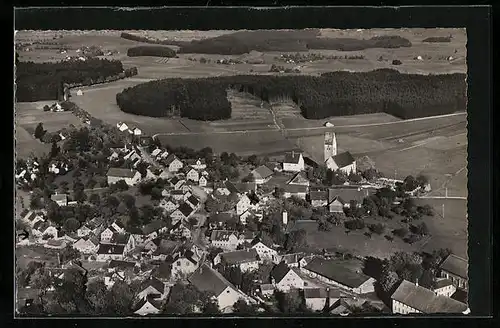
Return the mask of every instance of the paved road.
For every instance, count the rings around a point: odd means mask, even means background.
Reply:
[[[240,134],[244,133],[246,134],[259,133],[273,131],[277,131],[281,130],[286,132],[291,131],[304,131],[325,130],[326,128],[322,126],[320,127],[296,128],[280,129],[278,125],[275,120],[276,127],[275,129],[255,130],[246,130],[228,131],[206,132],[184,132],[162,133],[157,133],[151,137],[156,138],[159,136],[171,136],[194,135],[216,135],[218,134],[223,135]],[[400,124],[404,124],[419,121],[436,119],[455,116],[466,115],[466,112],[457,113],[442,115],[404,120],[400,121],[377,123],[358,124],[352,125],[348,125],[336,126],[332,129],[345,128],[368,127],[375,126],[380,126]],[[274,121],[275,119],[273,114]]]

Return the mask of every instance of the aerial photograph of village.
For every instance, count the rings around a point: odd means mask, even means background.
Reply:
[[[467,37],[465,29],[312,29],[294,30],[195,30],[163,31],[135,30],[15,30],[15,257],[15,317],[169,317],[352,316],[438,314],[469,315],[468,297],[467,168]]]

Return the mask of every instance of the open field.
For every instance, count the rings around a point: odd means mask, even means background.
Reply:
[[[284,126],[288,129],[294,128],[315,127],[322,127],[326,122],[330,122],[336,126],[351,125],[374,124],[390,122],[396,122],[402,120],[386,113],[375,113],[373,114],[365,114],[349,116],[333,117],[318,120],[310,119],[306,119],[301,116],[293,118],[289,117],[282,117],[281,120]]]
[[[57,259],[54,255],[54,251],[49,250],[39,246],[17,246],[15,251],[16,261],[17,266],[23,269],[25,269],[28,263],[32,261],[45,262],[49,266],[57,266]]]

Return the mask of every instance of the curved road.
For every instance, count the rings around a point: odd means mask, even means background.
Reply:
[[[233,134],[252,133],[259,133],[273,131],[305,131],[324,130],[327,128],[322,126],[321,127],[295,128],[281,129],[277,123],[276,128],[272,129],[258,130],[246,130],[228,131],[206,132],[184,132],[162,133],[158,133],[152,136],[154,140],[159,136],[171,136],[194,135],[215,135],[219,134],[223,135],[225,134],[229,135]],[[399,124],[409,123],[418,121],[435,119],[462,115],[466,115],[466,112],[457,113],[442,115],[419,118],[397,121],[392,122],[372,123],[365,124],[345,125],[332,127],[332,129],[345,128],[353,128],[362,127],[379,126]]]

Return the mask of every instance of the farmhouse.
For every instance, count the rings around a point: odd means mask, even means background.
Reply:
[[[326,191],[310,191],[309,195],[309,199],[313,207],[323,207],[327,205],[328,203],[328,192]]]
[[[183,203],[173,212],[171,214],[172,224],[174,225],[179,221],[187,219],[192,213],[193,212],[193,208],[187,203]]]
[[[239,243],[238,235],[236,231],[218,230],[213,230],[211,234],[210,240],[213,247],[220,248],[227,250],[235,250]]]
[[[162,307],[161,303],[152,297],[147,297],[143,299],[142,299],[136,304],[134,314],[135,314],[142,316],[151,315],[157,314],[161,312]]]
[[[150,277],[141,284],[139,293],[137,294],[137,298],[140,299],[144,299],[148,297],[148,296],[152,296],[156,299],[164,299],[166,295],[167,286],[164,283],[157,279],[153,277]]]
[[[336,289],[324,288],[306,288],[303,292],[305,303],[308,308],[314,311],[321,311],[328,307],[332,306],[341,298],[340,291]]]
[[[57,237],[58,233],[58,232],[57,228],[46,221],[39,221],[33,225],[32,234],[37,237],[41,237],[45,235],[50,236],[54,237],[53,238]]]
[[[293,176],[287,183],[287,184],[296,185],[309,186],[310,184],[310,182],[304,172],[299,172]]]
[[[305,169],[303,155],[300,153],[293,152],[289,153],[286,153],[285,158],[283,164],[283,169],[284,171],[293,172],[297,172],[301,171]]]
[[[189,168],[185,171],[187,171],[186,176],[187,180],[192,180],[190,181],[198,182],[199,180],[199,173],[196,169],[192,168]]]
[[[346,268],[340,263],[333,260],[327,260],[319,257],[315,257],[305,266],[301,268],[302,271],[314,278],[316,278],[327,283],[347,290],[357,294],[364,294],[374,292],[374,284],[375,280],[373,278],[369,277],[358,271],[354,271]]]
[[[182,161],[181,161],[173,154],[169,154],[166,158],[164,162],[164,164],[171,173],[177,172],[182,169],[184,165]]]
[[[294,268],[290,268],[283,262],[281,262],[271,270],[271,280],[273,285],[279,290],[283,292],[288,292],[292,289],[300,289],[304,288],[304,281],[297,273]]]
[[[437,295],[432,291],[403,279],[403,281],[391,296],[392,302],[392,312],[398,314],[423,313],[423,314],[440,313],[458,313],[467,314],[469,310],[466,304],[460,302],[448,297],[440,295]]]
[[[109,185],[114,184],[121,180],[125,181],[126,185],[132,186],[136,184],[140,181],[141,177],[141,175],[138,171],[129,169],[115,168],[110,168],[108,171],[107,176],[107,180]]]
[[[141,230],[146,239],[153,239],[157,237],[160,233],[169,231],[168,230],[168,226],[166,222],[162,220],[155,220],[144,226]]]
[[[283,186],[284,193],[284,197],[287,198],[294,196],[305,200],[307,195],[308,189],[308,187],[303,185],[287,184]]]
[[[51,200],[53,200],[57,205],[62,206],[67,206],[68,204],[68,196],[65,194],[59,194],[55,193],[57,194],[51,195]]]
[[[458,256],[454,254],[450,254],[440,265],[441,277],[445,278],[450,279],[457,288],[465,290],[468,290],[468,280],[467,276],[468,266],[467,260]]]
[[[349,207],[351,202],[355,202],[358,207],[363,203],[364,198],[374,193],[375,190],[364,188],[340,187],[342,188],[328,188],[328,195],[329,203],[331,203],[336,197],[340,197],[344,203],[346,207]]]
[[[22,221],[23,221],[29,225],[31,227],[33,227],[37,222],[44,221],[44,214],[40,212],[30,211],[23,217]]]
[[[207,165],[205,161],[205,159],[197,159],[194,163],[190,163],[190,166],[196,170],[202,170],[206,169]]]
[[[125,245],[107,244],[100,243],[99,246],[97,253],[97,261],[119,260],[123,259],[125,255]]]
[[[356,172],[356,162],[353,156],[349,152],[345,152],[328,158],[325,163],[328,169],[334,171],[339,170],[347,174],[354,173]]]
[[[260,165],[260,166],[254,169],[251,173],[253,177],[255,183],[259,185],[268,182],[273,175],[275,173],[265,165]]]
[[[247,272],[259,269],[260,258],[255,249],[248,249],[246,250],[240,250],[222,253],[220,253],[216,256],[214,260],[214,264],[220,263],[225,267],[231,267],[235,266],[239,267],[242,272]]]
[[[176,279],[180,279],[188,276],[195,272],[199,265],[200,259],[199,255],[189,249],[185,249],[179,253],[172,259],[172,263],[171,276]]]
[[[188,279],[190,283],[194,285],[199,290],[203,292],[211,292],[215,295],[219,309],[222,310],[226,308],[231,307],[241,298],[246,296],[240,292],[228,281],[219,273],[211,268],[207,264],[202,264]]]
[[[251,249],[255,249],[259,256],[262,260],[272,261],[276,258],[278,254],[277,251],[272,248],[271,245],[267,245],[266,243],[262,242],[260,238],[255,238],[251,243]]]
[[[244,213],[250,206],[250,200],[248,196],[246,195],[242,195],[244,196],[241,196],[237,204],[236,205],[236,211],[237,215],[240,215]]]
[[[452,280],[445,278],[441,278],[443,279],[437,279],[436,283],[433,289],[434,293],[448,297],[450,297],[455,293],[457,289],[453,284]]]
[[[98,248],[99,244],[97,238],[83,237],[79,239],[71,246],[80,252],[84,254],[92,254],[96,252]]]

